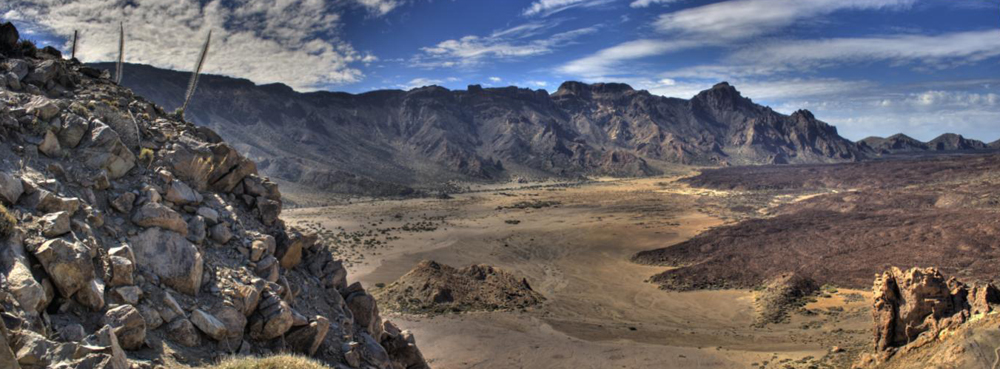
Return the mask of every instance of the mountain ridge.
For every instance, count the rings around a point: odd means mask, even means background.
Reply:
[[[442,189],[457,183],[505,181],[516,178],[579,178],[585,176],[613,176],[624,177],[658,175],[675,164],[716,166],[859,161],[880,153],[841,137],[835,127],[819,120],[807,109],[784,115],[755,102],[724,81],[688,99],[663,97],[619,83],[585,83],[567,80],[554,92],[514,87],[488,88],[471,84],[467,90],[452,90],[434,85],[407,90],[381,90],[355,94],[325,91],[297,92],[282,84],[256,85],[249,80],[204,74],[187,113],[188,119],[216,130],[242,152],[261,163],[260,170],[269,177],[315,191],[387,195],[412,193],[416,189]],[[129,63],[124,69],[124,85],[164,106],[179,106],[189,74]],[[112,63],[94,64],[101,69],[113,69]]]

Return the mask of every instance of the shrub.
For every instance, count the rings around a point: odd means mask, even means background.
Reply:
[[[209,369],[330,369],[330,367],[326,366],[311,359],[299,356],[287,355],[278,355],[264,358],[250,357],[229,358],[216,365],[209,367]]]
[[[0,204],[0,238],[6,238],[13,234],[15,228],[17,223],[16,219],[4,205]]]
[[[154,159],[154,155],[152,150],[148,148],[141,148],[139,156],[139,162],[144,163],[147,168],[151,166]]]

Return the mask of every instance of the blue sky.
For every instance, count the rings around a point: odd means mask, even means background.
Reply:
[[[954,132],[990,142],[1000,136],[1000,0],[476,0],[259,0],[255,1],[147,0],[129,2],[114,0],[16,0],[0,5],[0,15],[17,23],[31,38],[61,46],[74,28],[82,30],[81,57],[84,61],[112,60],[116,55],[117,23],[124,20],[128,31],[126,60],[177,69],[190,69],[206,32],[213,29],[213,43],[206,71],[251,79],[259,83],[283,82],[303,91],[318,89],[357,92],[388,88],[405,89],[434,84],[461,90],[468,85],[517,86],[554,91],[562,81],[623,82],[659,95],[685,98],[726,79],[750,98],[786,113],[806,107],[850,139],[903,132],[925,141],[943,132]]]

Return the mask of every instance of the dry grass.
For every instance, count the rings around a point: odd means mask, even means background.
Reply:
[[[0,238],[5,238],[12,234],[17,223],[16,219],[13,216],[9,211],[4,205],[0,204]]]
[[[331,368],[316,361],[302,356],[284,355],[278,355],[264,358],[256,357],[235,357],[227,359],[220,363],[210,367],[209,369],[331,369]]]

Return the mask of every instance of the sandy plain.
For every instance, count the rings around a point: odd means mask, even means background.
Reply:
[[[476,263],[500,267],[526,278],[547,300],[540,306],[525,311],[507,312],[501,311],[419,316],[383,311],[383,316],[414,332],[419,346],[433,368],[774,368],[792,366],[836,367],[839,353],[829,353],[834,346],[850,349],[868,344],[871,317],[866,291],[829,290],[805,307],[809,314],[795,313],[788,322],[759,328],[752,327],[754,294],[749,290],[723,290],[680,292],[665,291],[645,280],[667,268],[638,265],[628,260],[634,253],[682,242],[709,228],[735,221],[724,209],[743,193],[694,189],[670,177],[498,186],[455,195],[450,199],[373,200],[326,207],[291,209],[282,214],[287,223],[320,231],[324,240],[343,250],[342,256],[349,261],[350,279],[373,289],[391,283],[425,258],[458,267]],[[766,214],[765,207],[818,194],[805,193],[764,198],[752,194],[760,205],[747,213]]]

